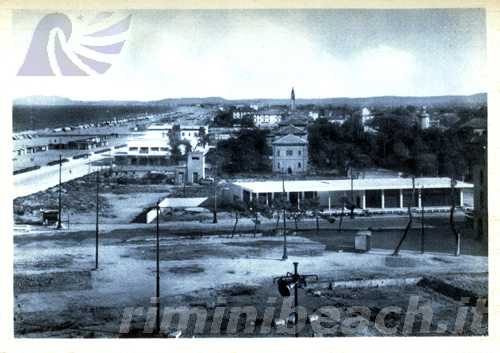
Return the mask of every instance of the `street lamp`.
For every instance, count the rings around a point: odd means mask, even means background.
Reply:
[[[97,271],[98,267],[98,258],[99,252],[98,254],[99,247],[98,249],[99,243],[99,181],[100,183],[99,176],[99,169],[97,169],[96,178],[96,218],[95,239],[95,268]]]
[[[160,252],[159,231],[159,227],[160,205],[159,201],[156,206],[156,331],[158,335],[160,332],[160,313],[161,309],[160,302]]]

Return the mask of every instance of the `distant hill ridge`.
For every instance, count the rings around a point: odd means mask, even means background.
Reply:
[[[114,100],[88,101],[72,100],[68,98],[55,96],[29,96],[15,99],[13,103],[17,105],[57,106],[58,105],[179,105],[202,104],[251,104],[274,105],[285,105],[289,103],[289,99],[261,99],[257,98],[253,99],[227,99],[220,97],[201,97],[171,98],[149,101],[122,101]],[[332,98],[312,98],[296,99],[297,105],[304,105],[313,104],[324,105],[328,104],[333,105],[376,106],[392,106],[411,105],[420,106],[424,105],[429,106],[450,105],[474,105],[487,103],[487,93],[479,93],[471,95],[457,95],[435,96],[420,97],[410,96],[387,96],[373,97],[351,98],[344,97]]]

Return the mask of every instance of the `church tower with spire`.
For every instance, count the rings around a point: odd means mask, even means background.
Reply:
[[[295,101],[295,94],[293,86],[291,92],[290,105],[290,109],[291,111],[295,111],[296,104]]]

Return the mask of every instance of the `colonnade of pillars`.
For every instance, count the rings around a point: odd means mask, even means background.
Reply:
[[[361,191],[356,191],[356,195],[359,196],[361,193],[361,208],[366,210],[366,189]],[[264,193],[265,197],[265,205],[269,207],[270,201],[274,200],[276,194],[282,195],[284,193]],[[417,207],[422,209],[422,190],[418,188],[415,192],[415,197],[417,201]],[[385,190],[380,190],[380,208],[386,208],[385,195]],[[299,209],[301,203],[305,198],[305,192],[295,192],[297,195],[297,206]],[[403,192],[403,189],[399,189],[399,208],[405,208]],[[254,201],[259,201],[259,195],[262,195],[262,193],[250,193],[250,202]],[[332,209],[332,193],[328,191],[328,210]],[[463,206],[464,202],[464,195],[463,190],[460,190],[460,195],[459,206]],[[291,192],[285,192],[285,199],[290,201],[290,196]],[[241,190],[241,198],[243,201],[243,190]],[[407,190],[410,192],[412,190]],[[269,199],[269,195],[271,196]]]

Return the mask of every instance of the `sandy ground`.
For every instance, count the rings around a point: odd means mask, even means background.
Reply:
[[[446,323],[448,328],[440,334],[457,334],[449,328],[454,324],[461,293],[481,297],[487,294],[487,257],[463,255],[459,257],[436,253],[419,254],[405,251],[395,260],[388,261],[389,251],[377,248],[366,254],[325,250],[328,246],[323,242],[297,236],[288,236],[288,259],[282,262],[283,242],[280,236],[254,238],[250,236],[230,238],[226,235],[201,237],[178,236],[174,237],[163,235],[160,243],[161,301],[164,307],[201,307],[209,311],[214,309],[216,300],[220,300],[231,306],[254,306],[259,313],[268,306],[279,308],[283,304],[272,278],[293,270],[292,262],[299,262],[299,272],[319,274],[320,282],[300,290],[300,297],[309,315],[322,306],[336,306],[344,311],[355,305],[364,305],[372,308],[375,313],[391,303],[407,307],[410,299],[415,296],[432,307],[440,323]],[[101,240],[99,269],[94,272],[94,240],[90,237],[69,237],[15,238],[15,273],[16,337],[89,337],[148,336],[144,332],[145,316],[133,320],[127,332],[119,334],[127,308],[148,310],[155,295],[155,236],[127,236],[124,231],[122,235],[116,234],[109,235]],[[357,289],[347,288],[327,289],[333,284],[341,284],[346,281],[389,278],[397,281],[386,287]],[[329,331],[325,333],[314,331],[312,323],[300,330],[302,335],[377,335],[384,334],[372,326],[376,320],[368,317],[369,327],[356,331]],[[183,336],[245,336],[262,335],[256,331],[245,330],[246,325],[238,324],[235,332],[212,332],[207,328],[198,332],[191,326],[184,328]],[[404,332],[400,327],[391,334],[435,334],[444,327],[433,321],[432,331],[422,333],[417,329]],[[277,323],[270,332],[263,332],[262,336],[293,335],[293,332],[281,332]],[[423,277],[439,279],[438,286],[433,282],[421,282]],[[262,324],[259,316],[249,324],[253,328]],[[460,334],[485,334],[467,329]],[[278,308],[273,318],[278,319],[280,314]],[[448,290],[459,286],[462,290]],[[226,331],[228,318],[224,316]],[[443,285],[447,280],[451,285]]]

